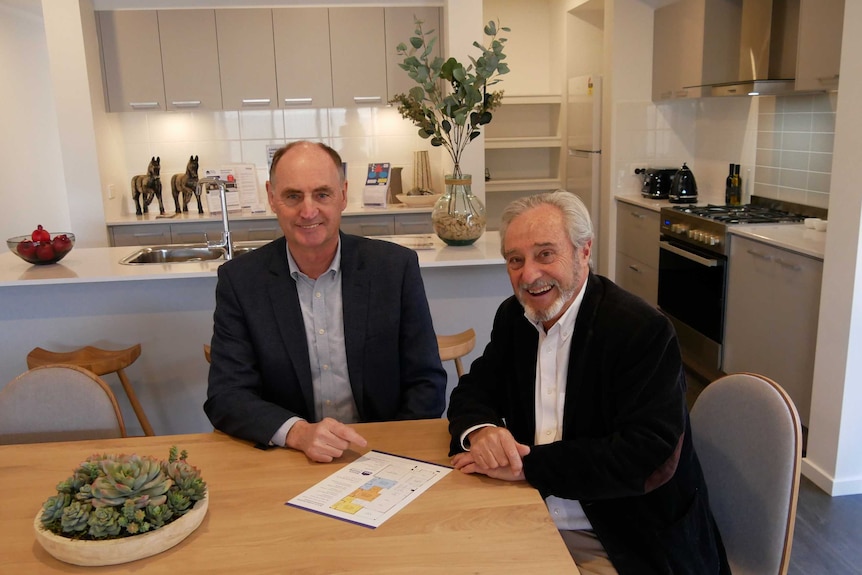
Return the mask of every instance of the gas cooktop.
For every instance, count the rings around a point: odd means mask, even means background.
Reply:
[[[674,206],[670,208],[675,211],[700,217],[727,224],[781,223],[797,223],[803,221],[804,216],[799,214],[780,210],[764,205],[750,204],[737,206],[725,205],[714,205],[710,204],[705,206]]]

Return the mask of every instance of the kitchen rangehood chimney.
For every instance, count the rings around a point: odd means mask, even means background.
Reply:
[[[702,96],[738,96],[777,95],[795,93],[795,82],[799,21],[799,0],[718,0],[728,6],[738,21],[737,31],[728,31],[728,41],[739,43],[738,63],[727,67],[731,74],[736,71],[735,76],[702,87]]]

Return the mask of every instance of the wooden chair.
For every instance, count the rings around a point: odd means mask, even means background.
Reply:
[[[34,348],[27,356],[28,369],[44,365],[57,364],[75,365],[90,371],[100,376],[116,372],[128,398],[145,434],[149,436],[155,435],[153,429],[123,369],[130,365],[140,356],[141,350],[140,344],[136,344],[128,348],[120,350],[107,350],[89,346],[69,352],[52,352],[39,347]]]
[[[463,375],[463,368],[461,358],[474,349],[476,340],[475,331],[471,328],[460,333],[451,335],[437,335],[437,340],[439,351],[441,361],[454,360],[457,374],[459,378]]]
[[[709,384],[698,397],[691,411],[692,439],[704,473],[711,507],[726,549],[731,571],[736,575],[785,575],[788,570],[800,481],[802,437],[800,420],[796,409],[787,393],[775,382],[757,374],[739,373],[725,376]]]
[[[116,398],[108,385],[98,376],[89,370],[69,364],[50,364],[33,368],[20,375],[0,390],[0,444],[10,444],[126,437],[125,425]]]

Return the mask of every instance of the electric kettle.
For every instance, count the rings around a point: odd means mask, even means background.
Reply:
[[[669,203],[693,203],[697,201],[697,184],[693,173],[684,162],[682,167],[677,171],[673,177],[668,196]]]

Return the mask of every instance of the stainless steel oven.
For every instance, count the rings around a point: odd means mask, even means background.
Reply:
[[[710,205],[704,206],[678,206],[662,208],[660,214],[661,232],[659,265],[658,306],[670,318],[676,329],[684,358],[688,362],[711,372],[720,370],[724,332],[725,298],[728,265],[728,227],[736,224],[789,223],[802,221],[804,216],[781,209],[770,200],[754,197],[751,204],[740,206]]]

